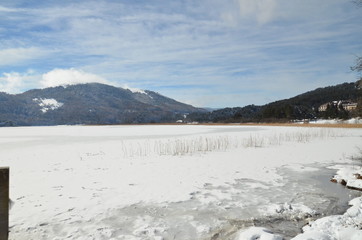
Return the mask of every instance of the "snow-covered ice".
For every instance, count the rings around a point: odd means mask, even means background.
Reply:
[[[284,222],[280,226],[289,227],[287,221],[306,223],[328,212],[328,208],[339,201],[332,190],[328,192],[324,185],[319,185],[313,177],[323,172],[333,175],[327,167],[352,163],[349,157],[358,154],[358,147],[362,146],[361,129],[355,129],[248,126],[231,125],[227,126],[175,125],[162,126],[154,125],[133,126],[68,126],[0,128],[0,166],[10,166],[11,176],[11,198],[15,202],[10,214],[10,239],[175,239],[234,239],[252,225],[269,228],[274,218]],[[275,236],[285,234],[275,227]],[[298,231],[299,224],[294,230]]]

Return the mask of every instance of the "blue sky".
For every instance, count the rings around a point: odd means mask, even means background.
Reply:
[[[264,103],[290,97],[317,88],[357,80],[357,75],[349,70],[357,56],[362,56],[362,9],[348,0],[135,0],[77,0],[1,0],[0,5],[0,91],[18,93],[34,88],[41,88],[65,84],[89,82],[101,82],[117,86],[152,90],[180,101],[201,107],[230,107]]]

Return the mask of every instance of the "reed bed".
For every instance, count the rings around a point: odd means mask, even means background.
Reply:
[[[325,128],[316,129],[312,129],[302,130],[291,132],[290,131],[282,133],[264,134],[253,133],[246,136],[218,135],[190,136],[192,137],[179,137],[164,139],[141,140],[135,141],[130,140],[121,142],[120,147],[123,157],[144,157],[157,155],[158,156],[179,156],[199,154],[216,151],[220,152],[240,148],[259,148],[284,144],[289,142],[306,143],[316,139],[323,139],[341,136],[341,134],[336,134],[333,129]]]

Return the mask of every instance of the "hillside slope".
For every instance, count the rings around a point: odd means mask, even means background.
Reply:
[[[189,121],[208,122],[255,122],[286,121],[298,119],[314,119],[320,117],[328,118],[329,117],[340,117],[347,118],[354,114],[355,115],[360,114],[360,109],[352,113],[341,110],[339,110],[332,116],[318,111],[319,106],[326,103],[334,101],[347,100],[355,102],[361,102],[362,95],[361,92],[360,83],[359,81],[355,83],[345,83],[334,86],[316,89],[296,96],[291,98],[277,101],[261,106],[250,105],[245,107],[227,108],[221,109],[208,113],[194,113],[189,115]],[[362,106],[359,103],[359,108]]]
[[[0,122],[3,125],[48,125],[71,124],[111,124],[134,123],[169,122],[173,122],[182,117],[183,114],[194,112],[201,112],[205,110],[181,103],[151,91],[130,92],[130,90],[97,83],[83,84],[31,90],[21,94],[11,95],[4,93],[0,93]]]

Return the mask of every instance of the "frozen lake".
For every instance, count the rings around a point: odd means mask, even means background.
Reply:
[[[252,225],[267,227],[288,238],[297,234],[300,228],[308,220],[345,210],[347,201],[356,195],[336,184],[330,183],[329,179],[336,171],[330,168],[338,164],[355,164],[349,157],[357,155],[362,142],[362,130],[356,129],[248,126],[153,125],[135,126],[71,126],[0,128],[0,166],[11,166],[11,198],[15,203],[10,213],[10,239],[166,239],[234,239],[237,231]]]

